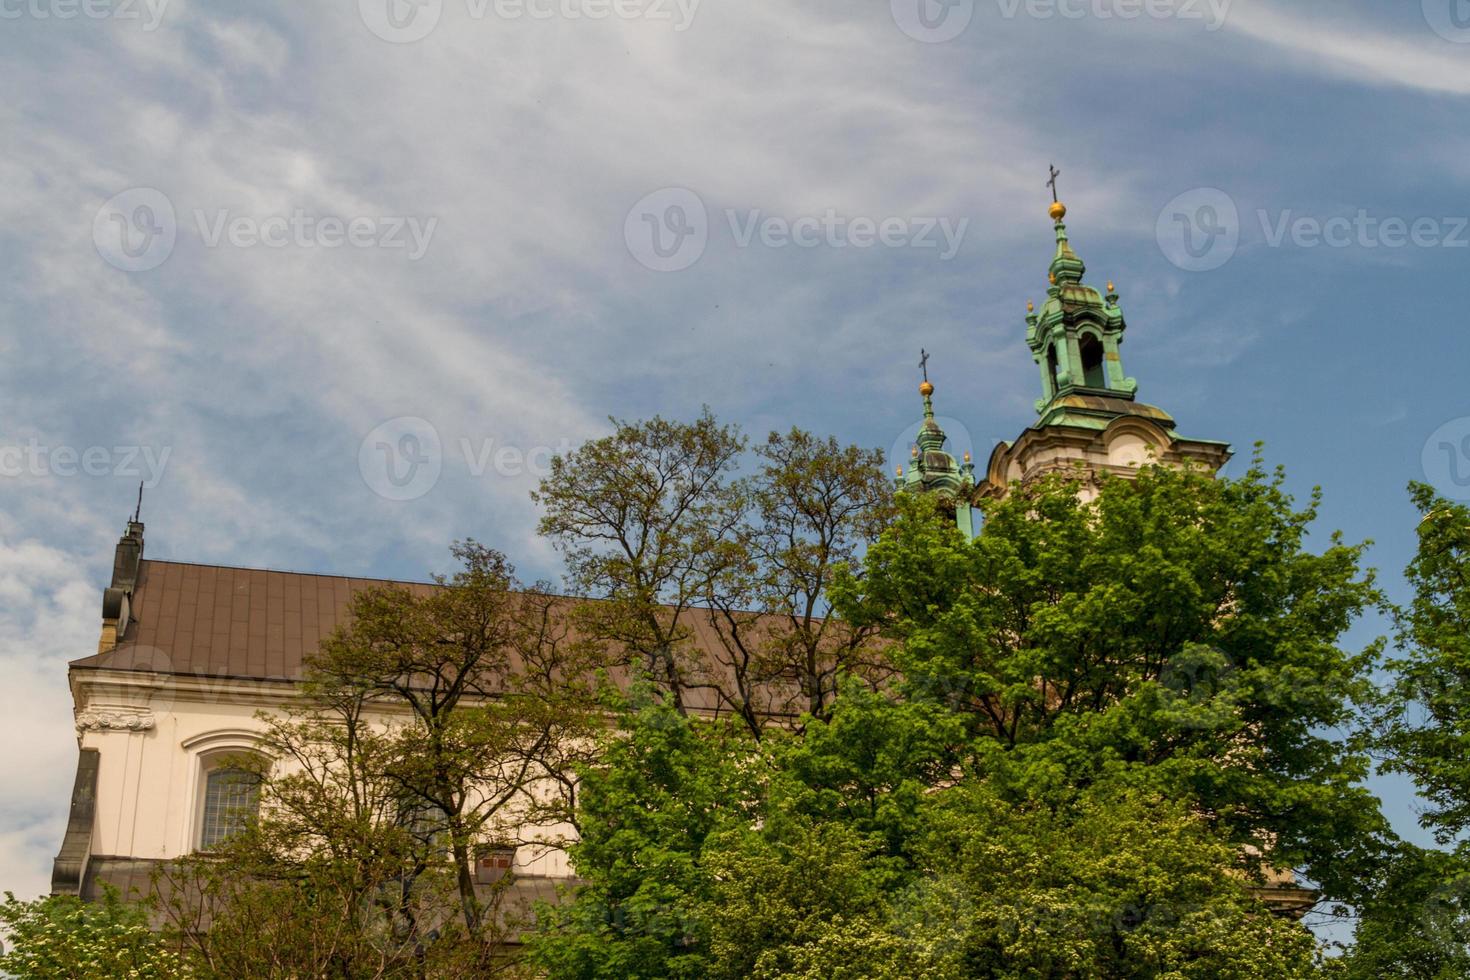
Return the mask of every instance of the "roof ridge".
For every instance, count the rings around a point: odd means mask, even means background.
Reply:
[[[164,564],[203,568],[224,569],[234,571],[263,572],[267,573],[318,578],[355,580],[399,584],[432,586],[440,584],[430,579],[416,579],[394,578],[372,575],[362,575],[328,572],[317,572],[259,566],[153,558],[142,558],[142,564]]]

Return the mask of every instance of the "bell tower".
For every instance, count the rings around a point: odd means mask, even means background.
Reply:
[[[915,491],[936,495],[937,505],[946,511],[953,510],[955,523],[966,535],[973,537],[975,532],[971,503],[975,488],[974,468],[969,452],[965,452],[961,464],[944,448],[947,437],[935,419],[932,398],[935,388],[927,376],[928,352],[921,351],[920,364],[924,377],[919,389],[924,408],[924,418],[919,428],[907,472],[901,464],[897,469],[895,488],[900,491]]]
[[[1003,495],[1013,483],[1027,483],[1055,471],[1081,471],[1094,482],[1100,474],[1127,475],[1149,462],[1203,467],[1213,474],[1232,456],[1229,445],[1223,442],[1187,438],[1177,433],[1174,419],[1163,409],[1137,401],[1138,383],[1123,372],[1120,346],[1127,326],[1114,285],[1108,281],[1106,295],[1083,281],[1087,268],[1070,243],[1064,219],[1068,208],[1056,198],[1055,181],[1058,172],[1052,169],[1053,202],[1048,211],[1054,225],[1056,249],[1048,271],[1048,289],[1040,311],[1027,302],[1026,342],[1040,373],[1041,397],[1035,402],[1038,420],[1014,441],[997,445],[975,493],[975,499]]]
[[[1123,375],[1120,350],[1126,325],[1111,281],[1106,296],[1081,281],[1087,267],[1071,247],[1063,220],[1066,214],[1066,205],[1056,201],[1049,211],[1055,223],[1056,253],[1049,268],[1047,298],[1039,314],[1028,304],[1026,341],[1041,372],[1043,397],[1037,401],[1037,412],[1044,417],[1059,399],[1069,394],[1089,394],[1132,401],[1138,382]]]

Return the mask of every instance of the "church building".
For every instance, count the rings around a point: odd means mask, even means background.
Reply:
[[[143,523],[134,519],[117,544],[111,580],[103,590],[97,649],[68,665],[79,753],[67,829],[53,868],[52,893],[97,897],[105,881],[128,894],[147,890],[154,865],[213,845],[248,820],[256,804],[254,786],[228,767],[230,755],[253,750],[265,725],[255,716],[296,699],[305,661],[345,618],[352,594],[382,583],[354,577],[271,571],[146,558]],[[1067,239],[1065,206],[1055,201],[1050,209],[1057,244],[1042,308],[1027,307],[1025,340],[1041,376],[1036,421],[1013,441],[997,444],[979,475],[968,452],[957,462],[933,413],[934,387],[926,378],[920,388],[925,416],[909,463],[898,468],[899,489],[940,495],[965,531],[976,534],[972,505],[1059,470],[1075,470],[1085,481],[1128,473],[1149,460],[1216,471],[1231,457],[1226,443],[1183,437],[1168,412],[1137,400],[1137,383],[1124,374],[1120,353],[1126,323],[1112,282],[1105,293],[1083,282],[1086,267]],[[478,872],[488,884],[513,868],[515,888],[526,899],[553,899],[555,883],[571,876],[562,850],[525,848],[483,857]],[[433,590],[432,584],[401,583],[408,590]]]

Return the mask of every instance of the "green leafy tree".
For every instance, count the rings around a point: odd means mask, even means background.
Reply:
[[[0,908],[0,934],[6,937],[10,950],[0,954],[0,974],[24,980],[112,980],[117,977],[135,977],[144,980],[182,980],[193,975],[178,952],[173,951],[150,929],[147,910],[139,904],[124,902],[115,889],[106,886],[100,900],[86,903],[74,896],[53,896],[22,902],[8,891]]]
[[[520,587],[503,555],[470,542],[454,548],[462,569],[431,587],[382,586],[355,594],[348,621],[309,659],[302,697],[270,715],[258,750],[232,761],[260,779],[260,818],[220,846],[161,867],[155,891],[168,934],[205,976],[478,977],[517,969],[510,950],[529,910],[511,905],[508,875],[491,884],[477,881],[473,865],[481,849],[535,841],[540,846],[561,846],[550,828],[575,813],[575,766],[588,758],[602,723],[594,649],[572,637],[568,601]]]
[[[453,549],[463,568],[452,577],[438,577],[437,588],[418,593],[390,586],[355,595],[349,625],[324,643],[309,665],[314,680],[333,689],[368,692],[375,707],[406,710],[408,722],[389,728],[392,744],[382,776],[397,787],[399,805],[442,829],[442,839],[452,856],[464,926],[472,937],[493,924],[482,909],[473,874],[476,849],[516,841],[520,826],[556,821],[570,815],[575,785],[569,770],[598,723],[592,674],[600,664],[593,649],[570,640],[565,605],[541,591],[524,591],[503,555],[470,541]]]
[[[1359,904],[1356,940],[1343,959],[1351,978],[1422,978],[1432,980],[1470,976],[1470,849],[1463,841],[1470,824],[1470,508],[1444,499],[1426,484],[1413,483],[1408,490],[1419,515],[1417,552],[1405,572],[1414,594],[1409,607],[1398,612],[1398,654],[1389,661],[1390,679],[1374,735],[1385,770],[1410,775],[1428,805],[1419,818],[1447,851],[1401,845],[1378,878],[1370,895]]]
[[[772,432],[756,450],[756,471],[735,484],[725,502],[736,514],[713,524],[724,536],[710,538],[699,549],[710,558],[704,601],[719,651],[703,675],[704,685],[717,692],[720,702],[739,713],[755,738],[760,738],[775,718],[828,717],[842,674],[878,680],[891,672],[872,625],[856,626],[831,614],[828,590],[839,568],[856,560],[862,547],[879,535],[893,515],[892,491],[883,473],[883,453],[816,437],[795,427],[787,434]]]
[[[1432,806],[1424,812],[1423,823],[1446,841],[1470,829],[1470,507],[1443,499],[1427,484],[1410,484],[1410,495],[1420,515],[1417,554],[1405,572],[1415,592],[1411,605],[1400,617],[1399,639],[1403,655],[1388,663],[1394,677],[1382,723],[1380,745],[1387,754],[1386,768],[1410,775]]]
[[[754,742],[658,708],[641,712],[588,781],[584,840],[573,849],[574,865],[586,883],[568,906],[544,910],[543,930],[534,940],[534,962],[552,977],[947,977],[1017,978],[1134,977],[1198,978],[1317,977],[1317,944],[1299,923],[1271,912],[1252,896],[1239,848],[1187,804],[1168,801],[1119,772],[1087,788],[1040,791],[1022,805],[978,774],[956,766],[965,719],[933,704],[894,703],[851,684],[838,695],[831,720]]]
[[[552,460],[550,473],[532,497],[545,508],[539,528],[565,556],[571,589],[596,601],[581,607],[582,628],[617,657],[638,666],[679,711],[693,704],[737,713],[756,739],[777,719],[793,724],[803,712],[825,718],[842,672],[881,678],[888,668],[871,626],[856,626],[829,615],[828,587],[840,565],[850,562],[890,519],[892,498],[879,453],[796,430],[770,434],[749,459],[739,429],[722,425],[707,411],[690,424],[658,418],[638,423],[615,421],[615,432]]]
[[[710,878],[699,861],[706,838],[720,827],[748,818],[759,768],[753,746],[742,728],[681,715],[673,706],[653,699],[649,686],[641,683],[620,707],[621,731],[605,738],[599,761],[585,768],[580,803],[581,839],[569,848],[576,874],[586,881],[564,905],[539,908],[540,930],[531,940],[531,960],[554,977],[605,978],[704,977],[711,967],[698,908],[709,892]]]
[[[1357,922],[1353,942],[1344,950],[1340,963],[1342,980],[1459,980],[1470,975],[1470,864],[1454,853],[1403,844],[1378,878],[1370,896],[1355,910]]]
[[[614,420],[615,433],[552,458],[549,473],[532,497],[544,510],[538,529],[564,554],[570,584],[581,595],[601,600],[582,607],[582,624],[587,633],[641,668],[680,711],[684,710],[687,665],[697,660],[693,653],[693,609],[706,593],[711,569],[709,541],[724,537],[719,521],[733,521],[737,512],[730,506],[731,478],[746,443],[737,428],[722,425],[707,411],[689,424],[659,418],[636,423]]]
[[[1360,562],[1363,548],[1330,535],[1319,553],[1305,547],[1318,499],[1299,510],[1282,488],[1283,473],[1267,474],[1258,460],[1241,479],[1225,480],[1165,467],[1143,467],[1133,479],[1105,479],[1093,500],[1065,477],[1053,477],[984,504],[984,529],[970,542],[920,501],[909,500],[893,528],[867,553],[862,577],[849,577],[834,590],[838,608],[850,621],[879,624],[893,640],[909,697],[941,701],[964,716],[980,758],[1015,752],[1016,794],[1038,785],[1083,785],[1116,765],[1134,766],[1164,797],[1190,800],[1227,835],[1274,867],[1299,867],[1335,895],[1354,895],[1359,869],[1381,852],[1386,827],[1370,794],[1357,784],[1368,773],[1368,757],[1342,735],[1375,694],[1368,676],[1379,646],[1354,654],[1339,639],[1356,617],[1384,600]]]

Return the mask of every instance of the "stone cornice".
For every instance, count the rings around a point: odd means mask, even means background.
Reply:
[[[78,734],[91,730],[111,730],[141,732],[153,729],[156,723],[153,712],[145,709],[111,708],[86,708],[75,715],[75,726]]]

